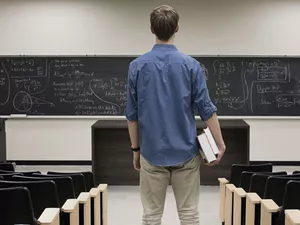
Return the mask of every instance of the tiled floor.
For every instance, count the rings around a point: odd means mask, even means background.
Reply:
[[[131,186],[109,186],[108,209],[108,225],[140,225],[141,223],[142,208],[140,203],[139,188]],[[201,194],[199,203],[200,219],[200,225],[220,225],[219,216],[219,191],[218,187],[202,186],[201,189]],[[163,225],[180,225],[177,214],[176,206],[171,187],[168,190],[166,201],[165,210],[163,218]],[[29,171],[38,170],[44,173],[51,170],[65,172],[85,171],[90,170],[91,166],[57,166],[53,167],[45,166],[36,166],[32,167],[26,166],[17,166],[16,171]],[[294,170],[300,169],[299,167],[275,167],[274,171],[286,171],[290,173]]]

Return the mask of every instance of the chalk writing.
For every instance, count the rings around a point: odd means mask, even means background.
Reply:
[[[257,93],[263,94],[264,93],[278,93],[282,92],[280,85],[278,83],[274,84],[273,84],[260,83],[256,85],[256,89]]]
[[[278,95],[276,98],[278,108],[284,107],[284,108],[300,105],[300,95],[298,94],[281,94],[283,95]]]
[[[201,67],[204,73],[205,80],[207,81],[209,77],[209,73],[208,70],[204,64],[200,62]]]
[[[270,101],[269,101],[265,99],[261,99],[260,104],[261,105],[270,105],[274,102]]]
[[[0,78],[0,86],[4,86],[6,83],[6,78]]]
[[[0,57],[0,115],[19,113],[39,115],[124,115],[127,99],[127,77],[128,67],[133,58],[127,57],[56,57]],[[217,106],[219,115],[289,115],[300,114],[300,76],[298,72],[300,68],[299,59],[251,57],[196,57],[202,68],[211,98]]]
[[[34,66],[35,64],[35,60],[33,59],[7,59],[6,62],[12,66],[22,66],[20,67],[27,66]]]
[[[75,107],[75,114],[78,115],[97,115],[101,114],[106,115],[117,115],[118,113],[118,109],[113,105],[88,105],[80,104]]]
[[[14,81],[15,87],[21,90],[25,91],[29,93],[37,90],[42,87],[41,81],[34,79],[32,79],[28,78],[30,79],[14,79]]]
[[[54,61],[54,65],[55,69],[57,69],[69,67],[73,68],[84,67],[84,64],[80,61],[82,60],[76,59],[69,59],[71,60],[65,59],[67,60],[56,60]]]
[[[90,88],[95,96],[101,101],[104,103],[106,103],[116,107],[117,111],[120,113],[122,107],[125,106],[127,100],[126,96],[127,96],[126,92],[127,86],[127,79],[120,79],[116,77],[111,77],[113,78],[105,79],[93,79],[90,83]]]
[[[33,59],[8,59],[2,63],[3,66],[11,78],[23,78],[32,77],[30,78],[39,77],[46,77],[47,75],[47,68],[44,64],[44,60],[40,60],[36,61]]]
[[[94,104],[94,101],[87,98],[79,98],[70,100],[65,98],[60,98],[60,103],[73,104],[83,103],[87,103]]]
[[[216,60],[215,62],[214,60],[214,67],[215,73],[219,74],[220,75],[227,75],[235,72],[236,71],[236,67],[233,62],[229,61],[231,60],[223,61]]]

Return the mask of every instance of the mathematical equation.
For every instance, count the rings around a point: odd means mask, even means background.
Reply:
[[[247,107],[250,107],[251,113],[262,110],[262,107],[288,108],[295,107],[299,107],[299,102],[300,84],[296,87],[291,88],[291,82],[290,65],[286,61],[277,59],[276,60],[266,59],[260,60],[240,61],[240,65],[230,60],[215,60],[213,63],[212,75],[208,74],[214,82],[213,92],[211,92],[214,97],[215,104],[220,107],[226,107],[231,110],[238,111],[242,109],[248,110]]]

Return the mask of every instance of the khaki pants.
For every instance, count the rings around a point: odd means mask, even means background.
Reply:
[[[153,166],[141,156],[140,184],[141,194],[141,199],[144,210],[143,219],[143,225],[161,225],[162,215],[163,215],[166,193],[167,188],[170,182],[172,186],[176,201],[177,209],[181,225],[199,225],[199,216],[198,207],[200,187],[200,157],[198,154],[196,157],[184,164],[179,166],[167,167]]]

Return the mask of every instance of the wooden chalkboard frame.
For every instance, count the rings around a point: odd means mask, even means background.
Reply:
[[[91,116],[86,116],[66,115],[68,116],[60,115],[43,115],[39,116],[37,115],[13,114],[8,115],[0,115],[0,118],[15,118],[38,119],[116,119],[116,120],[125,118],[125,116],[111,116],[107,115]],[[141,56],[137,54],[129,55],[126,54],[122,55],[107,55],[89,54],[83,55],[85,54],[73,55],[29,55],[21,54],[19,55],[0,55],[1,58],[24,58],[28,57],[41,58],[70,58],[70,57],[74,58],[78,57],[82,58],[107,57],[125,57],[123,58],[130,57],[137,57]],[[254,58],[252,59],[259,58],[264,58],[268,59],[279,58],[299,58],[300,60],[300,55],[270,55],[266,54],[254,55],[255,54],[250,55],[246,55],[228,54],[229,55],[216,54],[206,55],[196,54],[190,56],[195,57],[203,57],[212,58],[216,57],[225,58]],[[257,115],[249,116],[238,116],[234,115],[232,116],[219,116],[219,118],[224,119],[290,119],[300,119],[300,116],[255,116]],[[201,120],[199,116],[195,116],[197,120]]]

